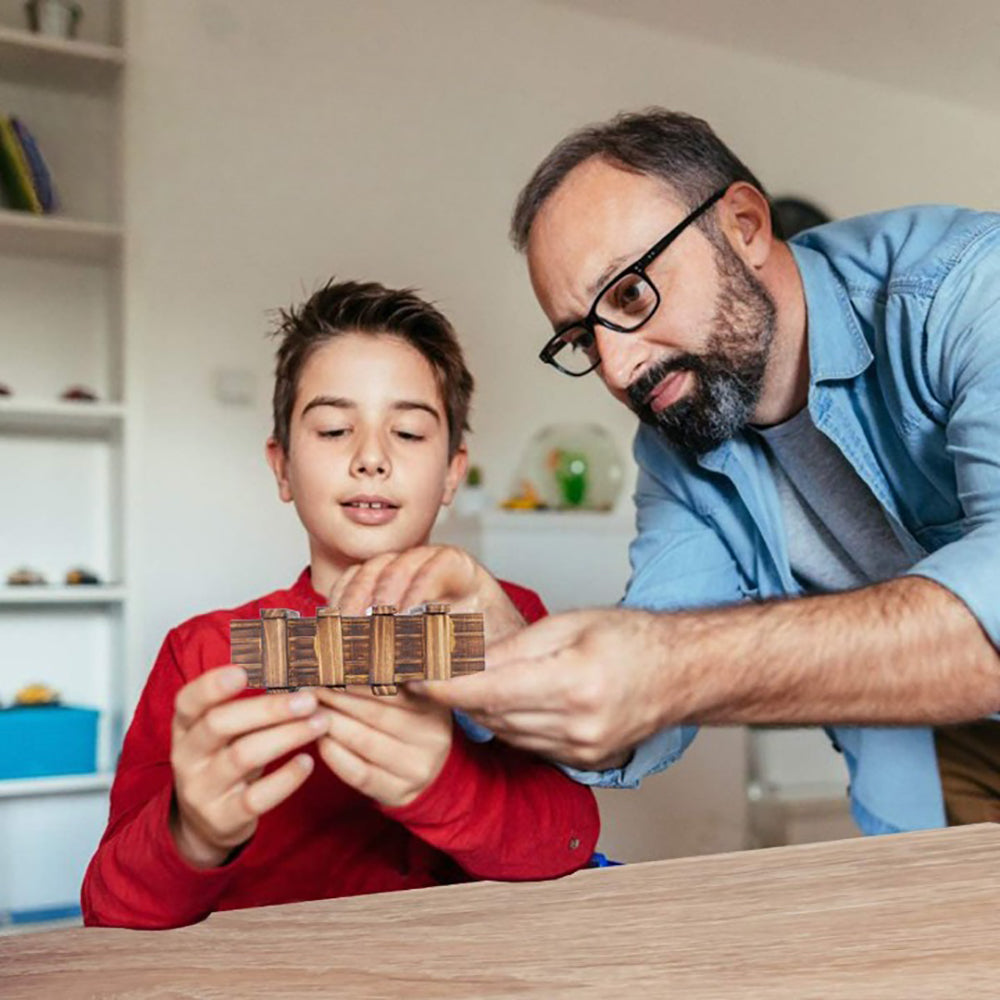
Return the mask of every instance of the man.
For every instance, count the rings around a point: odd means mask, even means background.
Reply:
[[[508,741],[585,769],[581,781],[626,786],[674,761],[694,735],[693,723],[827,724],[850,769],[853,816],[869,833],[939,826],[946,821],[932,727],[984,718],[1000,705],[1000,351],[1000,216],[944,207],[912,208],[820,227],[786,244],[772,232],[768,200],[760,183],[702,120],[653,108],[580,130],[561,142],[541,164],[519,198],[511,226],[514,244],[525,252],[536,295],[554,330],[540,358],[570,376],[596,371],[612,394],[639,415],[637,522],[626,605],[632,608],[557,615],[493,647],[488,673],[426,688],[433,698],[465,710]],[[936,730],[950,822],[1000,818],[1000,724],[988,721]]]

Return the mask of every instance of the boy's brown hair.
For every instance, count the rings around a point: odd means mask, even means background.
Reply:
[[[314,351],[334,338],[350,333],[396,336],[417,349],[430,365],[446,412],[449,434],[449,458],[455,455],[468,428],[468,416],[474,383],[452,325],[441,312],[410,289],[389,289],[376,282],[336,282],[331,280],[300,306],[281,311],[273,335],[281,340],[277,351],[273,403],[273,435],[287,455],[289,450],[291,420],[301,372]]]

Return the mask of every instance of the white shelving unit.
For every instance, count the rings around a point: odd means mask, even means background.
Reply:
[[[51,170],[60,201],[59,212],[41,218],[0,206],[0,381],[12,394],[0,396],[0,467],[5,470],[0,515],[0,702],[8,706],[19,687],[38,680],[59,689],[64,703],[95,708],[100,712],[96,773],[0,780],[0,915],[71,907],[78,899],[80,878],[106,821],[107,801],[126,711],[126,664],[135,644],[134,614],[130,600],[126,529],[130,431],[124,359],[122,153],[121,132],[125,58],[121,0],[87,0],[79,41],[48,38],[25,30],[23,3],[0,0],[0,113],[16,114],[30,127]],[[46,585],[4,586],[7,573],[23,564],[43,573]],[[66,586],[65,573],[77,566],[95,572],[103,583]],[[62,400],[63,391],[79,384],[97,393],[98,402]]]
[[[26,213],[3,210],[0,214],[0,253],[47,258],[63,258],[80,262],[113,262],[119,257],[123,231],[117,226],[103,223],[54,217],[38,217]]]

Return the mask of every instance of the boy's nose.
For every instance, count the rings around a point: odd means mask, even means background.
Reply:
[[[384,476],[388,474],[390,466],[385,450],[375,436],[362,441],[354,457],[352,463],[352,474],[359,476]]]
[[[356,456],[352,465],[352,472],[356,475],[383,475],[387,474],[389,466],[387,461],[383,457],[379,457],[372,455],[360,454]]]

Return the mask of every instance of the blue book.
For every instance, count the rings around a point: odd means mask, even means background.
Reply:
[[[44,213],[52,213],[58,206],[58,200],[52,183],[50,171],[42,156],[35,139],[25,124],[12,114],[10,122],[20,144],[31,173],[33,184]]]

